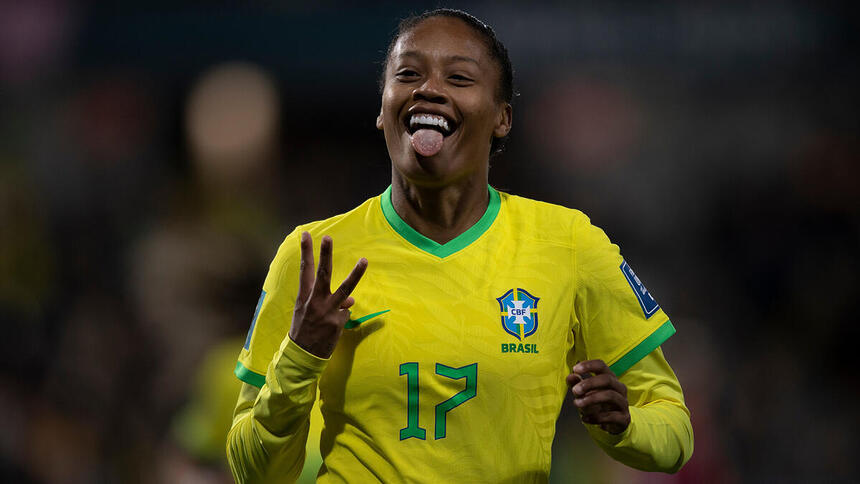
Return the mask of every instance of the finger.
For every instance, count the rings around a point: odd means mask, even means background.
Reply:
[[[595,410],[588,407],[600,407],[600,405],[607,405],[602,409],[623,410],[627,405],[627,400],[614,390],[599,390],[591,393],[583,397],[574,398],[574,405],[579,408],[583,409],[583,412],[590,413]]]
[[[367,269],[368,263],[367,259],[361,258],[356,264],[353,269],[334,294],[334,299],[336,303],[340,304],[340,302],[347,299],[355,288]]]
[[[583,380],[582,376],[576,373],[570,373],[566,378],[567,385],[571,387],[573,387]]]
[[[352,297],[348,297],[340,304],[339,309],[347,309],[353,306],[356,300]]]
[[[300,270],[299,291],[297,297],[297,301],[305,302],[309,297],[314,284],[314,266],[313,243],[311,235],[307,232],[303,232],[301,236],[300,245],[301,254],[300,265]]]
[[[628,423],[626,414],[621,411],[613,411],[609,412],[605,412],[582,417],[583,422],[593,425],[602,425],[611,424],[624,425]]]
[[[593,360],[589,360],[578,363],[574,366],[573,371],[575,373],[581,374],[592,373],[594,374],[611,373],[611,371],[604,361],[599,359],[595,359]]]
[[[584,421],[586,418],[591,417],[599,413],[603,410],[602,406],[598,405],[591,405],[583,408],[579,408],[579,412]]]
[[[332,262],[333,242],[331,236],[323,236],[320,248],[320,256],[316,279],[314,287],[314,292],[321,295],[330,296],[330,285],[332,266]]]
[[[617,378],[614,374],[606,374],[604,373],[584,380],[573,386],[572,391],[578,398],[585,395],[592,391],[603,389],[610,389],[616,391],[622,395],[626,395],[626,388]]]
[[[594,390],[612,388],[612,376],[604,374],[600,374],[584,380],[572,389],[573,393],[578,396],[583,396]]]
[[[619,410],[617,402],[608,403],[604,402],[599,402],[597,403],[589,404],[582,408],[579,408],[580,414],[584,416],[587,415],[595,415],[600,413]]]

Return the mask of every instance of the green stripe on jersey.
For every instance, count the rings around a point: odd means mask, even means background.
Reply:
[[[441,244],[426,237],[407,224],[396,212],[391,201],[391,185],[387,188],[381,197],[381,205],[383,213],[390,226],[409,243],[422,250],[438,257],[444,258],[465,248],[475,241],[488,230],[497,217],[500,207],[500,195],[494,188],[488,185],[489,197],[489,204],[483,216],[471,227],[461,234],[445,244]]]
[[[241,381],[260,388],[265,384],[266,377],[265,376],[252,371],[243,366],[242,363],[237,361],[234,373]]]
[[[632,366],[658,347],[676,332],[676,330],[669,319],[665,323],[655,330],[652,334],[609,367],[616,375],[620,375],[625,372]]]

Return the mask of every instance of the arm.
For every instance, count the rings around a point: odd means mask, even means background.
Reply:
[[[303,233],[301,240],[301,260],[299,289],[290,330],[267,369],[265,381],[259,391],[252,385],[243,385],[227,441],[228,460],[235,480],[239,482],[265,482],[268,476],[276,476],[278,481],[294,481],[300,474],[304,461],[310,414],[316,395],[317,382],[349,317],[348,309],[355,301],[349,296],[366,269],[367,261],[362,258],[347,278],[333,294],[330,290],[330,279],[332,268],[332,240],[327,237],[323,237],[318,271],[315,278],[312,241],[309,234]]]
[[[567,382],[573,387],[574,403],[582,411],[582,419],[593,439],[612,457],[631,467],[650,471],[677,472],[691,456],[693,439],[689,416],[678,381],[665,359],[659,346],[674,333],[674,328],[665,313],[622,257],[618,246],[612,243],[603,231],[591,224],[587,217],[583,216],[574,221],[573,259],[575,292],[572,322],[576,342],[571,360],[580,362],[573,366]],[[612,362],[618,377],[605,362]]]
[[[691,458],[693,447],[693,435],[689,412],[684,403],[683,394],[678,381],[663,355],[661,349],[657,348],[617,378],[609,370],[609,378],[603,373],[574,386],[575,404],[583,410],[583,420],[593,440],[611,457],[627,465],[641,470],[675,473]],[[616,384],[610,383],[606,387],[620,388],[626,396],[622,410],[611,403],[604,402],[602,408],[592,400],[598,393],[601,380],[613,380]],[[579,397],[576,390],[583,390],[586,397]],[[574,371],[584,369],[577,366]],[[611,390],[607,393],[619,393]]]
[[[300,474],[304,461],[309,425],[309,415],[315,399],[317,382],[328,360],[318,358],[304,351],[288,338],[267,372],[265,385],[260,389],[244,383],[235,409],[232,427],[228,435],[227,450],[228,458],[235,482],[255,482],[264,481],[267,475],[276,475],[287,481],[294,481]]]

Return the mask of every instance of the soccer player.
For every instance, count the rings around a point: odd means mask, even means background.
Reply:
[[[235,373],[244,382],[226,447],[236,481],[293,481],[302,467],[310,410],[318,394],[323,417],[320,482],[547,482],[556,420],[568,390],[594,441],[615,459],[642,470],[675,472],[691,457],[693,432],[679,383],[659,347],[675,331],[671,322],[603,232],[578,211],[503,193],[488,185],[489,154],[511,128],[512,71],[507,52],[490,27],[462,11],[436,10],[403,21],[388,50],[382,81],[382,103],[376,126],[383,131],[392,164],[392,186],[348,213],[298,227],[284,241],[272,263]]]

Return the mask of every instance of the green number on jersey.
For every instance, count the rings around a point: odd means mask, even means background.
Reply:
[[[400,376],[407,375],[407,427],[400,430],[400,439],[403,440],[414,437],[424,440],[426,435],[426,430],[420,427],[418,423],[419,401],[418,366],[417,362],[405,363],[400,365]]]
[[[470,364],[459,368],[452,368],[437,362],[436,367],[436,374],[453,379],[466,379],[466,387],[450,398],[435,406],[435,439],[441,439],[446,437],[446,431],[447,413],[477,395],[477,363]],[[407,375],[407,427],[400,430],[400,439],[417,438],[424,440],[426,436],[426,430],[420,427],[418,422],[419,412],[418,362],[400,364],[400,376]]]
[[[460,368],[452,368],[437,362],[436,367],[436,374],[440,375],[453,379],[466,379],[466,386],[464,389],[435,407],[435,439],[441,439],[446,437],[446,418],[449,411],[476,396],[477,362]]]

